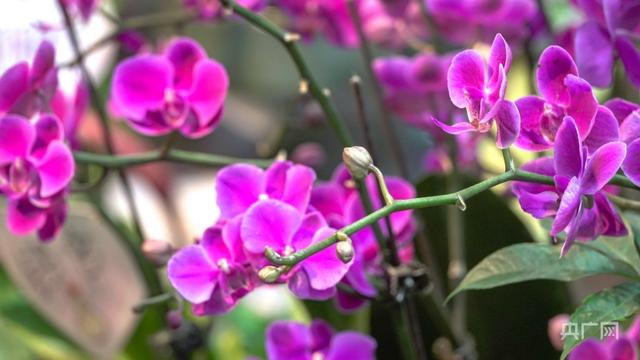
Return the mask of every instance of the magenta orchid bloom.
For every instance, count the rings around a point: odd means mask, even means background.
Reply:
[[[598,103],[588,82],[578,76],[578,70],[573,60],[567,51],[557,46],[550,46],[544,50],[540,57],[536,76],[539,93],[543,96],[526,96],[516,101],[522,120],[520,135],[516,142],[517,146],[530,151],[540,151],[552,149],[557,131],[565,116],[571,116],[575,121],[581,140],[585,139],[591,130],[598,107]]]
[[[305,248],[334,234],[337,230],[329,228],[321,214],[317,212],[301,213],[295,207],[278,200],[268,199],[259,201],[249,208],[242,221],[240,232],[246,250],[250,253],[256,255],[264,254],[265,248],[269,247],[280,254],[287,255]],[[304,260],[285,275],[280,277],[280,281],[288,281],[289,288],[296,296],[306,299],[325,300],[335,295],[335,287],[347,272],[353,261],[345,264],[336,256],[336,246],[335,244]]]
[[[452,102],[457,108],[466,109],[468,117],[468,122],[460,122],[449,125],[433,118],[434,123],[447,133],[456,134],[471,132],[477,132],[484,133],[489,131],[493,122],[497,124],[497,146],[502,149],[509,147],[516,139],[520,130],[520,114],[514,103],[504,98],[507,84],[507,75],[511,62],[511,50],[501,34],[497,34],[492,44],[487,67],[480,53],[472,50],[463,51],[454,57],[448,72],[447,79],[449,94]]]
[[[37,113],[46,109],[57,88],[57,72],[55,66],[55,50],[52,44],[47,41],[43,41],[38,48],[31,64],[24,61],[13,66],[4,72],[0,78],[0,115],[8,113],[19,114],[28,117],[32,117]]]
[[[255,166],[247,164],[236,164],[228,166],[220,170],[216,179],[217,204],[220,208],[222,219],[230,219],[243,214],[255,203],[261,200],[276,199],[293,206],[299,213],[305,213],[310,199],[312,186],[316,178],[315,172],[311,168],[301,165],[295,165],[287,161],[275,161],[266,171]]]
[[[517,182],[513,186],[513,191],[518,198],[522,209],[538,219],[554,217],[550,234],[555,237],[563,231],[567,232],[561,255],[565,255],[576,239],[592,240],[601,235],[612,236],[623,236],[628,233],[622,220],[603,192],[603,188],[619,169],[626,154],[626,145],[619,141],[608,142],[589,154],[580,140],[577,126],[572,118],[566,117],[557,133],[554,158],[540,158],[524,165],[522,169],[528,171],[554,177],[556,186]]]
[[[59,88],[51,99],[50,105],[52,112],[63,122],[65,133],[65,137],[69,144],[74,149],[79,147],[79,141],[77,138],[77,133],[82,119],[89,105],[89,91],[84,80],[78,82],[73,94],[67,95],[63,93]]]
[[[139,55],[122,62],[115,68],[112,85],[112,105],[128,122],[133,128],[145,135],[154,136],[162,135],[178,130],[188,138],[198,138],[208,135],[218,124],[221,118],[229,81],[226,71],[222,65],[216,61],[208,58],[203,48],[193,40],[186,38],[180,38],[171,43],[163,55]]]
[[[0,119],[0,192],[8,198],[7,228],[16,235],[25,235],[37,230],[41,240],[49,240],[56,236],[66,215],[66,206],[64,202],[65,191],[74,175],[75,164],[71,152],[64,142],[64,131],[61,123],[54,115],[42,114],[32,122],[20,115],[6,115]]]
[[[382,256],[371,227],[367,227],[354,234],[352,238],[355,254],[353,264],[342,281],[362,296],[356,296],[350,293],[338,290],[336,299],[338,307],[345,311],[352,311],[367,303],[362,297],[373,297],[377,295],[377,290],[367,276],[382,276]],[[311,198],[311,206],[322,214],[332,228],[341,228],[362,217],[364,213],[358,193],[354,187],[353,180],[344,166],[338,166],[330,182],[322,183],[314,187]],[[410,211],[403,211],[392,214],[393,232],[397,240],[402,262],[411,262],[413,254],[411,240],[415,232],[415,224]],[[415,196],[415,190],[411,184],[399,178],[391,177],[386,177],[387,186],[392,196],[396,199],[407,199]],[[378,199],[375,180],[371,176],[367,178],[367,187],[372,197],[375,208],[381,207],[381,203]],[[386,236],[388,234],[383,222],[380,226]]]
[[[208,19],[219,17],[223,15],[224,7],[220,0],[183,0],[184,7],[192,8],[197,11],[201,18]],[[262,10],[266,5],[266,0],[237,0],[236,3],[252,11],[257,12]]]
[[[335,333],[329,324],[321,320],[315,320],[309,325],[291,321],[274,321],[266,330],[266,352],[269,360],[312,360],[316,359],[333,360],[375,360],[376,341],[371,337],[354,331],[344,331]]]
[[[585,12],[588,20],[575,31],[575,52],[577,65],[583,77],[593,85],[599,87],[606,87],[611,84],[615,58],[619,58],[631,83],[640,89],[640,51],[632,39],[640,33],[638,25],[638,17],[640,17],[640,0],[603,0],[599,1],[578,1],[577,3]]]
[[[170,259],[167,265],[168,279],[182,297],[194,304],[192,308],[194,313],[198,315],[212,315],[225,313],[234,308],[238,301],[256,287],[259,283],[256,272],[242,250],[242,245],[239,238],[226,228],[219,224],[206,230],[200,242],[181,249]]]
[[[616,337],[607,337],[602,340],[588,339],[577,345],[571,352],[568,357],[569,360],[636,360],[639,353],[640,339],[640,318],[636,318],[631,326],[626,333]]]

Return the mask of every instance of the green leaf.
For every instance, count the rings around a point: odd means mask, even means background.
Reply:
[[[577,243],[566,256],[560,258],[560,251],[559,246],[532,243],[516,244],[499,250],[487,257],[471,270],[454,292],[450,294],[447,300],[463,291],[475,289],[487,289],[509,284],[532,280],[541,279],[565,281],[572,281],[588,276],[600,274],[614,274],[632,278],[639,278],[638,273],[629,262],[628,256],[623,250],[629,247],[633,248],[633,241],[629,238],[604,238],[590,243]]]
[[[598,325],[594,326],[584,326],[584,332],[581,340],[570,335],[565,338],[564,350],[560,359],[566,358],[573,348],[583,339],[600,337],[600,323],[622,321],[640,311],[640,282],[628,282],[609,289],[605,289],[586,298],[582,304],[571,316],[570,323],[574,324],[578,324],[578,328],[582,329],[582,324],[589,324],[594,323]]]

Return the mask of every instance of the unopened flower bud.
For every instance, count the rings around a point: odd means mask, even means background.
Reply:
[[[370,171],[370,166],[374,163],[368,151],[364,147],[358,146],[353,146],[344,148],[343,153],[343,161],[352,177],[356,180],[362,180],[368,175]]]
[[[173,330],[175,330],[181,327],[183,319],[182,315],[179,310],[172,310],[166,313],[166,322],[169,328]]]
[[[270,265],[268,265],[259,270],[258,275],[261,281],[265,282],[266,283],[273,283],[277,281],[281,273],[281,272],[277,267]]]
[[[145,240],[141,246],[141,250],[145,258],[146,259],[156,266],[159,267],[165,266],[169,259],[172,255],[174,253],[174,249],[170,243],[166,241],[154,240]]]
[[[339,259],[344,263],[349,263],[353,258],[355,254],[355,251],[351,241],[349,240],[345,240],[347,241],[339,241],[336,246],[336,252]]]

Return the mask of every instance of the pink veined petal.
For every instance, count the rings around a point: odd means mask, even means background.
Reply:
[[[558,205],[558,196],[556,192],[550,191],[543,191],[545,192],[535,193],[523,192],[517,195],[522,210],[528,213],[532,216],[538,219],[543,219],[555,215]]]
[[[315,172],[312,168],[302,165],[294,165],[286,172],[286,185],[281,200],[293,206],[301,212],[305,211],[308,205],[310,199],[312,188],[316,178]]]
[[[228,76],[224,67],[219,63],[213,60],[206,59],[199,62],[195,65],[193,83],[188,96],[187,100],[197,115],[201,124],[206,122],[215,116],[220,110],[224,103],[229,84]]]
[[[617,360],[637,360],[636,350],[634,345],[630,340],[625,337],[622,337],[618,339],[612,340],[614,342],[610,346],[610,359]]]
[[[435,125],[442,129],[444,131],[450,134],[456,135],[471,132],[477,132],[478,130],[471,123],[467,122],[459,122],[452,125],[446,124],[433,117],[431,118]]]
[[[301,267],[307,274],[309,278],[309,283],[311,288],[317,290],[326,290],[337,285],[347,272],[352,264],[353,260],[346,264],[339,259],[336,254],[336,245],[332,245],[306,259],[302,262]],[[323,240],[335,234],[335,230],[327,227],[319,230],[313,237],[312,244]]]
[[[564,82],[571,97],[569,105],[566,110],[568,116],[570,116],[574,119],[580,135],[580,139],[584,140],[589,133],[593,124],[594,118],[597,112],[598,104],[597,100],[590,85],[585,80],[573,75],[568,75]]]
[[[46,152],[41,161],[37,164],[37,168],[40,180],[40,196],[45,197],[52,196],[66,187],[74,176],[75,164],[71,150],[61,141],[58,140],[51,143],[48,147]]]
[[[567,227],[576,216],[581,200],[580,184],[578,178],[572,178],[563,195],[555,218],[552,224],[550,235],[555,236],[567,228]]]
[[[630,114],[626,118],[622,123],[620,127],[620,140],[626,143],[632,142],[640,137],[640,110],[636,110]]]
[[[640,139],[637,139],[629,144],[627,151],[627,156],[622,165],[622,168],[625,174],[635,185],[640,186]]]
[[[353,331],[344,331],[335,335],[332,340],[330,349],[326,357],[326,360],[375,360],[375,351],[377,346],[376,342],[372,337]]]
[[[577,66],[582,77],[594,86],[601,87],[606,87],[610,85],[612,77],[614,61],[612,41],[606,31],[595,21],[590,21],[577,28],[575,36],[575,53]]]
[[[219,260],[224,259],[230,262],[233,257],[223,238],[223,231],[222,226],[213,226],[204,231],[200,244],[209,257],[216,265]]]
[[[246,211],[252,204],[256,202],[263,191],[263,178],[264,174],[263,170],[255,166],[247,164],[235,164],[226,167],[219,171],[216,178],[216,186],[217,202],[223,218],[231,218]]]
[[[515,143],[517,147],[532,151],[540,151],[550,149],[553,144],[548,141],[543,135],[541,131],[541,117],[544,112],[545,101],[541,98],[536,96],[526,96],[515,101],[521,118],[521,126],[519,135]]]
[[[628,231],[624,222],[617,210],[611,203],[607,197],[601,192],[594,195],[595,204],[598,215],[598,217],[602,224],[602,235],[607,236],[613,236],[618,237],[627,235]]]
[[[640,51],[635,46],[631,40],[623,36],[617,36],[615,42],[615,46],[619,57],[624,67],[626,74],[631,82],[636,88],[640,88]]]
[[[51,142],[58,140],[64,140],[64,129],[62,124],[58,118],[52,114],[41,114],[34,125],[35,128],[36,138],[31,150],[31,156],[38,158],[41,158]]]
[[[0,78],[0,114],[6,113],[27,90],[29,86],[29,65],[25,62],[20,62],[4,72]]]
[[[288,281],[288,287],[293,294],[300,299],[319,300],[327,300],[335,296],[337,288],[333,287],[321,290],[315,289],[311,286],[308,273],[303,269],[299,269]]]
[[[312,341],[311,334],[304,324],[291,321],[278,320],[271,323],[271,325],[267,328],[265,346],[268,359],[273,360],[307,360],[311,359],[311,351]]]
[[[608,359],[608,358],[604,344],[594,339],[586,339],[581,343],[574,348],[569,355],[568,360],[599,360]]]
[[[584,143],[588,148],[591,153],[601,146],[610,142],[619,140],[619,126],[617,120],[609,109],[603,106],[599,106],[594,121],[593,126],[588,136],[584,141]]]
[[[346,200],[346,196],[344,193],[344,189],[339,185],[332,182],[328,182],[326,183],[321,183],[315,186],[312,191],[310,201],[311,206],[320,212],[327,220],[330,226],[340,228],[345,225],[344,221],[344,208]]]
[[[489,57],[488,66],[488,74],[489,84],[493,84],[496,80],[498,76],[499,66],[502,65],[505,73],[509,71],[510,66],[511,62],[511,51],[509,46],[503,36],[499,32],[495,37],[492,44]]]
[[[539,93],[548,101],[556,105],[565,106],[569,104],[570,96],[564,82],[565,77],[570,74],[577,75],[577,68],[570,54],[564,49],[558,46],[553,45],[546,48],[542,53],[539,60],[539,66],[536,75]]]
[[[50,42],[45,40],[41,42],[36,52],[31,69],[31,79],[32,83],[38,83],[44,79],[48,72],[54,68],[55,58],[55,50],[53,46]]]
[[[26,235],[39,228],[45,223],[46,215],[44,211],[32,205],[26,197],[9,200],[7,206],[7,215],[6,222],[7,228],[11,233],[19,236]]]
[[[294,235],[290,245],[294,248],[292,249],[299,250],[305,248],[311,244],[317,232],[323,227],[327,227],[327,223],[321,213],[317,211],[310,211],[310,212],[305,213],[300,226]]]
[[[482,57],[476,52],[472,50],[465,50],[454,57],[448,71],[447,77],[449,94],[453,104],[459,108],[464,108],[470,105],[472,101],[469,94],[482,94],[485,82],[485,66]]]
[[[282,252],[288,246],[290,246],[293,236],[300,227],[302,220],[302,215],[292,206],[283,202],[276,200],[269,199],[260,201],[249,208],[242,222],[241,229],[241,234],[246,250],[255,254],[260,254],[264,253],[265,247],[269,246],[278,252]]]
[[[24,117],[16,115],[7,115],[0,119],[0,165],[11,162],[17,158],[26,158],[28,155],[35,140],[35,131],[33,125]]]
[[[277,199],[282,199],[287,183],[287,175],[288,171],[293,165],[293,163],[289,161],[276,161],[268,167],[265,172],[264,191],[270,198]]]
[[[620,125],[624,121],[626,117],[636,110],[640,109],[640,105],[620,98],[613,98],[613,99],[606,101],[604,105],[611,110],[616,118]]]
[[[146,112],[150,110],[159,110],[165,102],[165,91],[170,87],[173,75],[173,71],[170,63],[166,59],[153,55],[141,55],[123,61],[115,68],[112,83],[112,98],[119,110],[124,116],[139,119],[143,118]]]
[[[191,245],[179,250],[169,261],[167,265],[167,269],[168,279],[181,296],[190,302],[195,303],[201,303],[209,299],[216,285],[216,278],[218,274],[218,268],[207,255],[203,247],[199,245]]]
[[[574,120],[570,117],[565,117],[562,124],[557,132],[554,147],[554,163],[556,174],[569,177],[578,177],[582,172],[584,164],[582,147],[577,129]]]
[[[626,145],[622,142],[617,141],[605,144],[596,150],[587,160],[583,176],[581,178],[581,191],[587,194],[593,194],[603,188],[607,183],[616,173],[624,161],[626,154]]]
[[[207,58],[207,55],[204,49],[194,40],[187,38],[179,38],[171,42],[165,52],[166,58],[170,61],[173,66],[174,70],[173,86],[177,89],[188,91],[192,87],[194,75],[194,68],[198,62]]]
[[[521,120],[519,111],[515,104],[511,101],[507,100],[500,100],[495,106],[499,107],[495,115],[495,119],[497,127],[497,138],[496,143],[498,148],[503,149],[507,148],[513,144],[517,138],[519,133]]]

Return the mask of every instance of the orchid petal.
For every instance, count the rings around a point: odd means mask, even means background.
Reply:
[[[181,249],[169,260],[167,267],[168,279],[181,296],[193,303],[201,303],[209,299],[216,285],[215,279],[218,273],[217,267],[211,260],[202,246],[198,245],[192,245]]]
[[[544,136],[541,131],[541,118],[544,113],[545,102],[542,98],[535,96],[525,96],[525,97],[518,99],[515,103],[521,118],[521,126],[518,138],[516,140],[516,145],[521,148],[532,151],[539,151],[546,150],[552,147],[552,144]]]
[[[575,41],[576,63],[582,77],[593,85],[601,88],[609,86],[612,80],[613,67],[614,63],[613,50],[613,45],[609,36],[604,29],[602,29],[598,23],[591,21],[585,23],[576,30]]]
[[[601,189],[607,184],[620,168],[626,156],[626,145],[622,142],[617,141],[606,144],[596,150],[588,159],[586,164],[584,173],[581,179],[581,191],[587,194],[593,194]]]
[[[173,76],[173,71],[169,62],[165,59],[158,56],[150,55],[142,55],[122,61],[116,68],[113,75],[112,96],[113,101],[117,104],[117,108],[127,117],[139,119],[143,117],[147,111],[160,109],[164,103],[165,99],[165,92],[171,84],[171,80]]]
[[[7,211],[6,225],[8,230],[15,235],[26,235],[42,226],[46,220],[44,211],[32,205],[26,197],[8,200]]]
[[[432,122],[440,128],[447,133],[456,135],[471,132],[478,132],[477,128],[472,125],[471,123],[467,122],[459,122],[452,125],[448,125],[440,121],[435,118],[432,118]]]
[[[619,140],[619,126],[618,122],[611,111],[607,108],[603,106],[599,106],[594,121],[592,128],[584,142],[584,143],[588,148],[591,153],[606,143]]]
[[[627,76],[631,82],[636,88],[640,88],[640,53],[631,40],[623,36],[617,36],[615,42],[616,50],[625,70]]]
[[[199,62],[207,58],[207,55],[204,49],[195,41],[188,38],[180,38],[175,40],[170,44],[165,53],[166,58],[171,62],[174,70],[173,86],[177,89],[185,91],[189,90],[193,86],[194,78],[194,69]]]
[[[578,178],[572,178],[562,196],[560,204],[555,218],[552,224],[550,235],[555,236],[567,228],[567,227],[572,221],[575,218],[581,203],[581,199],[580,184]]]
[[[246,211],[250,206],[258,200],[263,191],[263,170],[255,166],[247,164],[235,164],[226,167],[219,171],[216,178],[216,186],[217,202],[223,218],[231,218]]]
[[[201,124],[206,122],[215,116],[220,110],[223,105],[228,89],[229,81],[226,71],[222,65],[215,61],[206,59],[199,62],[195,65],[193,79],[193,83],[187,98],[191,106],[197,115]]]
[[[0,78],[0,113],[5,113],[11,109],[11,108],[27,90],[29,86],[29,67],[26,62],[22,62],[13,66],[4,72]]]
[[[447,80],[449,93],[452,103],[459,108],[464,108],[470,105],[472,101],[470,97],[470,93],[475,94],[482,94],[485,80],[484,67],[484,62],[482,58],[477,52],[470,50],[466,50],[456,55],[453,59],[448,71]]]
[[[73,156],[69,148],[61,140],[56,140],[49,145],[45,154],[37,166],[40,182],[40,195],[43,197],[49,197],[64,189],[70,182],[74,175],[75,167]]]
[[[620,140],[626,143],[632,142],[640,137],[640,110],[637,110],[628,115],[620,127]]]
[[[565,117],[563,122],[557,132],[554,147],[554,154],[555,168],[557,175],[572,177],[576,177],[581,174],[584,164],[582,149],[577,128],[573,119],[569,117]]]
[[[326,357],[326,360],[352,360],[356,359],[361,360],[375,360],[376,341],[371,337],[352,331],[343,331],[334,336],[331,342],[331,347]]]
[[[518,136],[520,129],[521,118],[517,107],[513,102],[506,100],[501,100],[494,106],[498,106],[498,110],[495,115],[495,119],[497,127],[497,147],[501,149],[506,149],[514,143]]]
[[[622,168],[625,174],[635,185],[640,186],[640,139],[637,139],[629,144],[627,151],[627,156],[622,165]]]
[[[539,92],[547,101],[557,105],[569,105],[570,95],[565,85],[564,80],[567,75],[576,75],[578,74],[576,65],[568,52],[563,48],[554,45],[546,48],[542,53],[539,60],[539,65],[536,76]]]
[[[335,286],[344,276],[353,262],[353,260],[346,264],[339,259],[336,254],[336,246],[335,244],[311,256],[303,261],[301,267],[307,274],[310,280],[310,287],[316,290],[325,290]],[[312,244],[323,240],[335,234],[336,230],[329,228],[323,228],[316,233],[313,238]]]
[[[598,102],[593,92],[591,87],[585,80],[573,75],[568,75],[564,82],[571,98],[569,105],[566,110],[568,116],[571,116],[575,121],[581,139],[585,139],[591,129],[598,107]]]
[[[286,203],[276,200],[269,199],[260,201],[249,208],[242,222],[241,229],[241,234],[246,250],[255,254],[260,254],[264,253],[266,247],[270,247],[279,252],[284,251],[291,243],[293,236],[300,226],[302,221],[302,217],[298,210]]]
[[[27,119],[16,115],[8,115],[0,119],[0,165],[11,162],[17,158],[27,158],[35,139],[36,134],[34,128]]]

